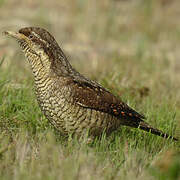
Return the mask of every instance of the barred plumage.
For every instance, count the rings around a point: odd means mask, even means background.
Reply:
[[[88,131],[91,137],[100,136],[104,131],[110,133],[122,125],[139,128],[157,135],[167,138],[177,139],[159,130],[152,127],[148,124],[144,122],[145,117],[129,107],[129,106],[116,97],[96,82],[90,80],[86,78],[78,72],[74,70],[61,49],[52,35],[44,29],[35,27],[21,28],[17,33],[6,31],[5,34],[15,38],[18,42],[30,64],[34,75],[37,100],[42,111],[52,125],[60,131],[63,135],[74,134],[80,136]]]

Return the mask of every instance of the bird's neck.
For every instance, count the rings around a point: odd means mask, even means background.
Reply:
[[[71,65],[67,59],[65,55],[61,49],[60,48],[56,51],[54,52],[57,52],[53,54],[51,61],[52,62],[51,64],[51,68],[56,75],[61,76],[66,76],[70,74],[72,74],[70,73],[74,70],[73,69]]]
[[[49,75],[50,63],[48,59],[48,56],[38,56],[35,54],[29,53],[27,53],[25,54],[27,59],[28,59],[30,65],[36,82],[37,81],[40,79],[42,80],[43,79],[47,79],[47,78]]]
[[[40,79],[42,82],[43,78],[44,80],[52,76],[60,77],[64,77],[69,75],[73,72],[75,71],[72,67],[70,63],[68,61],[66,57],[60,48],[56,51],[55,49],[52,53],[46,53],[45,51],[41,51],[40,55],[34,54],[29,51],[26,51],[25,54],[26,58],[27,58],[31,67],[35,80],[36,81],[38,82]]]

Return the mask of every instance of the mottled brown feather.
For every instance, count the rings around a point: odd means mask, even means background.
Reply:
[[[94,86],[91,84],[87,82],[79,81],[75,81],[75,79],[71,85],[73,93],[74,98],[77,103],[82,106],[86,108],[89,108],[104,112],[112,115],[118,118],[121,118],[129,120],[133,121],[138,121],[138,122],[145,118],[144,116],[140,114],[135,111],[122,101],[121,100],[121,99],[116,97],[111,93],[104,88],[103,88],[99,86]]]
[[[20,36],[12,32],[6,33],[18,39],[19,44],[25,52],[26,56],[29,57],[32,68],[35,76],[36,87],[36,92],[40,106],[45,115],[53,125],[61,131],[61,132],[68,133],[73,131],[79,133],[83,132],[84,129],[91,129],[96,134],[100,135],[103,130],[116,130],[120,124],[138,128],[166,138],[171,138],[177,141],[177,139],[151,126],[144,121],[145,117],[131,108],[119,98],[116,97],[102,86],[96,82],[92,81],[85,77],[75,70],[74,70],[56,41],[50,33],[44,29],[36,27],[27,27],[19,30],[19,33],[24,35]],[[42,63],[38,63],[35,61],[42,61],[42,59],[47,63],[51,65],[40,67]],[[43,49],[44,53],[38,54],[38,51]],[[37,76],[41,73],[41,78]],[[25,35],[27,38],[23,38]],[[28,42],[25,41],[28,39]]]

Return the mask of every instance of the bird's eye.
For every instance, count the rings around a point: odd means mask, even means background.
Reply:
[[[29,37],[31,40],[33,37],[33,35],[30,34]]]

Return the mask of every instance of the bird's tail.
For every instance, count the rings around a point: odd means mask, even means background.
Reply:
[[[178,139],[174,137],[169,135],[170,134],[165,133],[158,129],[154,128],[150,125],[141,119],[139,117],[138,119],[134,119],[132,122],[132,120],[128,121],[129,120],[123,121],[122,125],[130,126],[131,127],[138,128],[151,133],[162,137],[165,138],[169,139],[173,139],[174,141],[178,141]]]
[[[162,137],[165,138],[174,139],[172,140],[178,141],[178,139],[174,137],[169,135],[166,133],[162,132],[162,131],[155,128],[154,128],[147,123],[143,121],[140,121],[138,127],[136,128],[138,128],[151,133]]]

